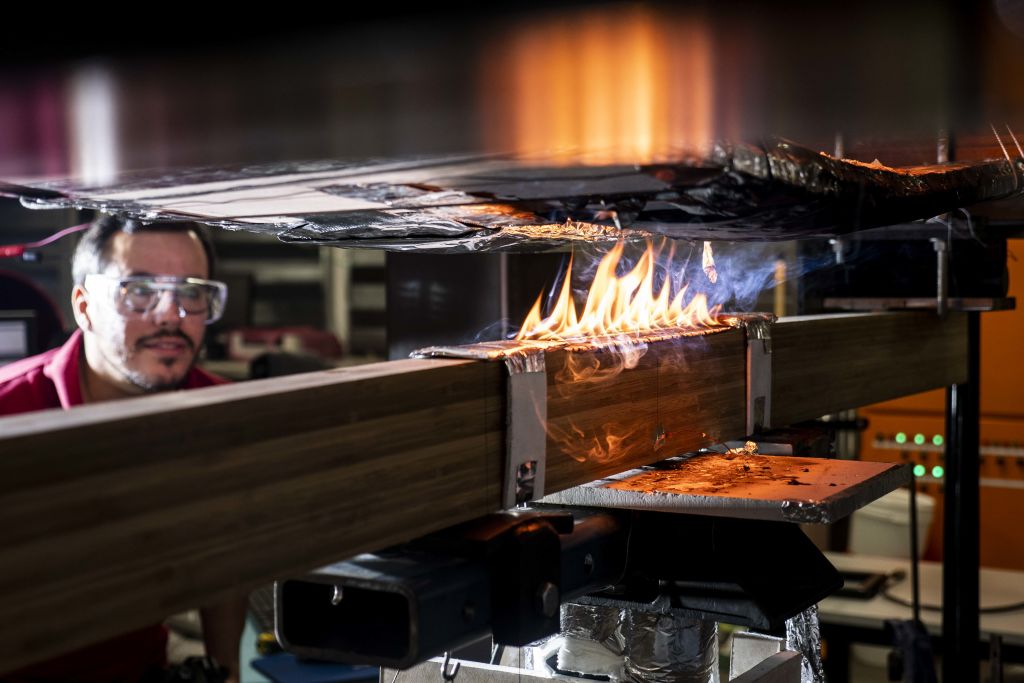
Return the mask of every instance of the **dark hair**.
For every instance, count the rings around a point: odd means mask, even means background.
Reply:
[[[102,215],[84,232],[76,248],[72,263],[72,276],[75,284],[84,284],[85,277],[91,273],[102,273],[109,263],[108,245],[113,235],[119,232],[134,234],[145,232],[192,232],[199,239],[207,258],[210,278],[214,276],[215,254],[211,238],[207,229],[198,223],[190,222],[156,222],[148,223],[113,215]]]

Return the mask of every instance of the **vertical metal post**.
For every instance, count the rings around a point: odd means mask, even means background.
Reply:
[[[912,602],[912,614],[915,625],[920,624],[920,598],[918,536],[918,518],[916,494],[917,483],[916,478],[912,481],[909,489],[910,497],[910,543]]]
[[[980,313],[970,311],[967,315],[968,335],[968,375],[966,383],[951,385],[947,392],[947,432],[943,564],[943,681],[976,682],[979,676],[979,575],[980,553],[979,505],[980,333]]]

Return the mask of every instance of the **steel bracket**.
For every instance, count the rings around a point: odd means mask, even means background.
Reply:
[[[774,316],[745,319],[746,340],[746,430],[749,435],[771,428],[772,358],[772,347],[771,332]]]
[[[507,390],[508,402],[506,468],[503,481],[502,504],[505,509],[543,497],[545,489],[547,401],[547,376],[544,352],[537,352],[507,356],[505,362],[509,375]]]

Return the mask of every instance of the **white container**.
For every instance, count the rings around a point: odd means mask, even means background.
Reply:
[[[852,514],[849,548],[850,553],[910,559],[910,513],[909,508],[910,492],[906,489],[898,489]],[[930,495],[917,492],[917,557],[923,552],[934,514],[935,500]]]

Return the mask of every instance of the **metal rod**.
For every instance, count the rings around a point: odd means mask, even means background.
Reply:
[[[937,262],[936,312],[940,317],[945,315],[947,310],[948,292],[948,268],[949,256],[946,242],[942,239],[933,237],[932,242],[936,254]]]
[[[968,380],[963,384],[950,385],[947,395],[947,447],[944,516],[943,581],[943,680],[963,682],[978,681],[979,605],[979,502],[980,332],[980,313],[967,313]]]
[[[912,608],[913,620],[916,625],[920,623],[919,565],[918,538],[917,522],[918,518],[916,491],[916,479],[911,482],[909,489],[910,495],[910,529]]]
[[[1002,636],[997,634],[991,634],[990,638],[989,659],[989,683],[1003,683],[1004,679],[1003,670],[1002,641]]]

